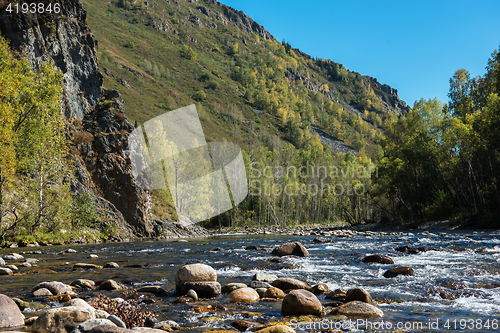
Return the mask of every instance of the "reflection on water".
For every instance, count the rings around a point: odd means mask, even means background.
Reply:
[[[260,302],[249,305],[228,304],[225,296],[205,302],[212,304],[224,304],[229,310],[221,312],[196,313],[190,310],[191,304],[173,304],[174,274],[182,265],[199,262],[213,266],[217,271],[219,282],[223,285],[232,282],[250,283],[252,276],[258,271],[276,274],[280,277],[293,277],[311,284],[326,283],[330,290],[360,286],[368,290],[384,312],[384,321],[397,322],[439,320],[442,324],[448,320],[472,319],[485,321],[500,317],[500,232],[454,232],[446,234],[436,232],[429,235],[410,233],[391,235],[354,236],[349,238],[334,238],[334,243],[320,244],[312,243],[313,237],[283,236],[221,236],[208,239],[196,239],[185,242],[168,241],[71,246],[78,253],[64,253],[70,246],[58,246],[38,248],[43,254],[25,254],[26,258],[41,259],[36,268],[21,268],[21,274],[36,269],[51,269],[57,272],[52,274],[31,274],[3,277],[0,293],[29,300],[31,296],[31,288],[39,282],[56,280],[68,283],[78,278],[97,280],[113,278],[132,287],[155,284],[161,285],[170,294],[162,297],[147,295],[156,302],[143,306],[157,312],[159,319],[171,319],[178,322],[190,332],[202,332],[210,328],[229,328],[229,323],[239,319],[263,322],[281,320],[280,303]],[[286,258],[284,263],[270,263],[270,252],[255,250],[245,250],[246,246],[253,245],[272,249],[278,244],[292,240],[302,242],[309,250],[311,258]],[[111,261],[117,262],[122,268],[85,271],[72,271],[73,263],[84,262],[102,265]],[[364,255],[379,252],[394,258],[395,265],[368,264],[358,262]],[[384,271],[395,266],[411,266],[415,271],[415,276],[402,276],[392,279],[383,278]],[[398,245],[425,246],[435,249],[413,255],[404,254],[394,250]],[[465,283],[465,289],[451,290],[442,285],[451,278]],[[80,293],[83,298],[97,295],[100,291],[88,291]],[[437,290],[445,290],[451,299],[443,299]],[[1,254],[31,249],[1,250]],[[109,296],[118,296],[121,292],[102,292]],[[91,253],[97,254],[99,258],[89,259]],[[36,315],[28,310],[26,316]],[[279,269],[287,264],[289,269]],[[476,250],[484,247],[487,252]],[[216,248],[223,249],[219,251],[210,251]],[[320,301],[325,301],[324,296],[320,296]],[[241,311],[254,312],[249,314]]]

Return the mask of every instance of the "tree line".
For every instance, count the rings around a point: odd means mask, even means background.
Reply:
[[[73,237],[92,220],[96,219],[95,206],[87,195],[71,196],[69,180],[73,173],[71,161],[68,157],[69,150],[68,129],[61,110],[62,84],[62,75],[51,62],[41,64],[33,71],[26,60],[11,51],[6,40],[0,36],[0,243],[7,241],[31,241],[35,239],[51,241]]]

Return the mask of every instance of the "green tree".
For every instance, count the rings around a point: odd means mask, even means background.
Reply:
[[[186,45],[183,45],[181,49],[181,57],[185,58],[186,59],[196,61],[197,55],[195,51],[190,47]]]
[[[57,71],[52,63],[43,63],[33,72],[25,59],[17,60],[9,50],[4,40],[0,38],[0,112],[6,117],[1,120],[6,126],[0,130],[2,150],[0,161],[1,165],[2,191],[11,171],[17,171],[16,187],[12,189],[13,202],[7,212],[14,216],[14,227],[22,227],[31,234],[41,225],[53,225],[57,222],[64,220],[67,212],[67,204],[70,200],[68,186],[63,180],[68,176],[69,168],[66,158],[67,150],[65,135],[65,127],[60,102],[62,94],[62,74]],[[3,156],[13,157],[7,164]]]

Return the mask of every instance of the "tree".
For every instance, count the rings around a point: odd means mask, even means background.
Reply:
[[[21,92],[21,74],[30,70],[25,62],[18,63],[12,55],[5,40],[0,35],[0,231],[2,228],[2,221],[5,213],[4,206],[4,197],[5,191],[15,171],[16,164],[14,127],[16,120],[15,102]]]
[[[181,51],[181,56],[186,59],[196,61],[197,55],[195,51],[190,47],[186,45],[183,45]]]
[[[69,169],[66,158],[67,150],[64,124],[60,101],[62,94],[61,76],[52,63],[43,63],[33,72],[25,59],[18,60],[13,56],[4,40],[0,38],[0,108],[2,128],[0,130],[0,143],[1,147],[0,168],[1,188],[0,203],[5,210],[3,192],[7,183],[15,183],[9,176],[16,172],[16,186],[11,197],[19,200],[1,214],[10,213],[15,217],[13,226],[23,225],[30,234],[40,225],[60,221],[67,212],[65,205],[70,201],[67,185],[63,180],[68,175]]]

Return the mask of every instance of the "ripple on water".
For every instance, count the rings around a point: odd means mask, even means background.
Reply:
[[[323,244],[311,243],[314,237],[228,236],[209,239],[190,240],[187,244],[168,241],[77,246],[71,246],[79,253],[69,254],[64,252],[68,247],[62,246],[43,248],[43,254],[30,256],[40,260],[38,269],[55,269],[58,273],[51,275],[22,275],[5,277],[0,292],[29,299],[31,288],[40,281],[57,280],[68,283],[77,278],[106,279],[117,274],[144,280],[133,287],[151,284],[159,284],[169,292],[168,296],[158,297],[156,303],[144,306],[158,312],[161,319],[174,319],[182,324],[196,327],[189,332],[203,332],[206,327],[227,329],[230,322],[238,319],[264,322],[281,318],[279,303],[260,302],[243,306],[244,310],[259,313],[255,318],[241,314],[241,307],[228,303],[226,296],[206,302],[210,304],[223,304],[229,308],[223,313],[213,312],[200,314],[188,309],[190,305],[172,303],[174,286],[173,277],[178,268],[185,264],[199,262],[215,266],[221,285],[233,282],[249,283],[256,272],[272,273],[280,277],[293,277],[311,284],[324,283],[332,290],[339,288],[347,289],[361,286],[371,293],[372,297],[386,303],[380,304],[387,320],[400,320],[465,318],[486,319],[500,316],[500,233],[468,233],[463,231],[444,236],[426,236],[419,233],[393,236],[354,236],[350,238],[334,238],[334,243]],[[283,257],[285,263],[268,265],[273,257],[269,252],[256,250],[244,250],[249,245],[271,248],[288,241],[299,241],[310,249],[311,257]],[[113,260],[123,265],[144,264],[145,268],[125,268],[88,271],[72,271],[71,266],[77,262],[90,262],[100,265]],[[451,291],[456,298],[451,300],[442,299],[434,288],[447,289],[442,286],[444,279],[456,279],[466,285],[464,290]],[[364,255],[381,252],[394,259],[395,265],[367,264],[359,261]],[[397,266],[409,266],[415,270],[415,276],[401,276],[391,279],[384,278],[383,273],[388,269]],[[442,249],[428,251],[413,255],[407,255],[393,250],[400,245],[435,247]],[[276,270],[284,264],[291,264],[302,268]],[[88,254],[94,251],[99,255],[98,259],[88,259]],[[482,247],[488,250],[484,253],[476,253],[475,249]],[[210,252],[218,246],[222,251]],[[0,253],[15,252],[3,249]],[[319,295],[320,300],[325,301],[324,295]]]

